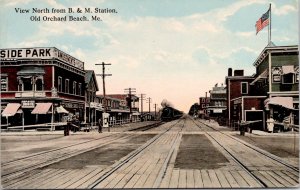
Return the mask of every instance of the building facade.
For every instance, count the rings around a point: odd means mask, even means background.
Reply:
[[[198,116],[203,119],[207,117],[208,116],[208,112],[207,109],[210,103],[210,98],[208,97],[200,97],[199,100],[199,109]]]
[[[209,92],[210,94],[210,102],[208,108],[207,106],[207,110],[208,112],[210,117],[224,117],[226,113],[227,106],[226,95],[226,89],[223,85],[223,84],[220,86],[219,87],[217,83]]]
[[[235,70],[233,76],[231,67],[228,70],[228,75],[225,80],[227,88],[226,87],[227,95],[227,117],[229,126],[233,126],[237,123],[245,122],[248,121],[257,122],[255,125],[263,126],[261,127],[264,128],[264,124],[265,116],[263,110],[263,102],[266,96],[257,96],[255,92],[253,92],[252,88],[251,83],[254,79],[254,76],[244,76],[244,70]]]
[[[15,126],[22,125],[28,125],[44,123],[62,122],[66,120],[65,114],[77,115],[81,121],[84,119],[84,109],[85,105],[84,88],[84,80],[85,74],[83,62],[73,57],[54,47],[32,48],[4,49],[0,49],[1,68],[1,117],[2,123]]]
[[[286,126],[286,124],[295,125],[293,124],[299,125],[299,53],[298,46],[276,46],[271,42],[260,54],[253,64],[256,68],[256,73],[254,81],[251,83],[257,95],[263,95],[267,97],[264,102],[265,106],[266,115],[267,119],[273,118],[278,125]]]
[[[92,125],[97,125],[97,123],[98,121],[96,116],[101,114],[96,112],[102,112],[103,110],[102,105],[97,102],[96,97],[96,93],[99,89],[94,71],[92,70],[86,70],[85,73],[85,119],[85,123],[89,123]]]

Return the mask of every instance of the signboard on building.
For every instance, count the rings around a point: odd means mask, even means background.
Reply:
[[[35,101],[33,100],[22,100],[21,103],[21,107],[24,108],[34,108],[35,106]]]
[[[1,60],[22,59],[51,59],[55,58],[74,66],[80,69],[84,69],[84,63],[81,61],[71,56],[56,48],[52,47],[48,48],[25,48],[5,49],[0,49],[0,58]]]

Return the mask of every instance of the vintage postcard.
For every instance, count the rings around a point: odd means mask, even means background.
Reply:
[[[299,188],[299,0],[213,0],[209,1],[191,0],[74,0],[0,0],[1,123],[1,189],[75,189],[144,188],[193,189],[270,188]]]

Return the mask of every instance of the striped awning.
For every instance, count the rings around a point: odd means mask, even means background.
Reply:
[[[20,109],[21,104],[17,103],[8,103],[6,107],[3,111],[1,115],[4,117],[14,116],[18,111],[19,107]]]
[[[52,103],[36,103],[36,106],[31,113],[34,114],[47,114],[52,105]]]
[[[275,105],[285,107],[285,108],[293,110],[294,109],[293,104],[293,98],[291,97],[273,97],[269,98],[264,101],[265,105],[266,106],[271,105]]]
[[[56,108],[56,112],[59,113],[70,113],[62,106],[60,106]]]

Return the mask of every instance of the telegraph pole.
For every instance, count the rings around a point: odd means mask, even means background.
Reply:
[[[132,93],[135,93],[136,91],[136,89],[134,88],[127,88],[124,90],[128,92],[129,99],[129,103],[130,115],[130,122],[132,122]]]
[[[103,113],[106,113],[107,109],[106,100],[105,82],[105,77],[108,76],[112,76],[112,74],[105,74],[105,65],[111,65],[110,63],[106,63],[102,62],[101,64],[94,64],[97,65],[102,65],[102,74],[96,74],[96,76],[100,76],[102,77],[103,87],[103,106],[104,108]],[[108,124],[108,132],[110,132],[110,127]]]
[[[156,108],[157,104],[155,102],[154,106],[155,110],[155,121],[156,119]]]
[[[151,98],[150,97],[146,99],[149,101],[146,103],[149,103],[149,115],[151,110],[150,109]]]
[[[146,94],[140,94],[141,104],[141,115],[143,115],[143,100],[145,100],[144,97]]]

